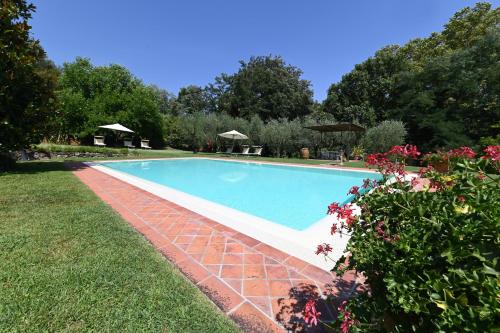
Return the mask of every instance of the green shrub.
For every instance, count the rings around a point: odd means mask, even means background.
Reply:
[[[55,152],[62,153],[71,153],[75,152],[84,153],[92,153],[113,154],[126,155],[129,153],[128,148],[115,148],[101,147],[91,146],[67,145],[45,144],[41,144],[34,146],[34,150],[40,152],[48,153],[52,152],[57,153]]]
[[[367,153],[375,153],[388,151],[391,147],[403,144],[407,133],[403,122],[399,121],[383,121],[378,125],[374,127],[367,130],[365,135],[362,140],[362,145],[365,149]]]
[[[486,158],[473,158],[474,153],[465,147],[448,152],[454,159],[453,167],[446,173],[439,173],[431,169],[421,170],[428,183],[420,190],[416,190],[417,182],[397,181],[390,185],[377,186],[370,194],[357,197],[356,204],[361,207],[361,215],[352,219],[348,218],[343,227],[352,233],[346,251],[348,259],[348,266],[337,264],[344,269],[353,269],[363,273],[370,291],[350,300],[341,311],[340,320],[351,326],[352,331],[367,332],[488,332],[497,327],[499,321],[498,298],[500,292],[498,259],[500,236],[500,183],[499,170],[500,146],[485,148]],[[378,166],[385,175],[385,180],[402,176],[401,158],[395,159],[388,155],[405,156],[409,150],[396,146],[392,154],[377,154],[367,157],[368,163]],[[336,212],[346,213],[339,206],[333,205],[329,207]]]

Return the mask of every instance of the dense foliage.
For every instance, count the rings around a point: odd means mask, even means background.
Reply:
[[[310,82],[302,78],[302,71],[277,56],[260,56],[240,61],[240,68],[233,74],[222,73],[206,86],[185,86],[175,95],[155,86],[147,86],[121,65],[95,66],[85,57],[57,68],[47,59],[37,41],[29,37],[29,20],[34,7],[21,0],[2,2],[0,44],[10,47],[0,47],[0,80],[0,150],[6,151],[23,147],[44,137],[49,141],[60,143],[74,141],[89,144],[99,125],[118,122],[134,130],[135,145],[142,138],[149,138],[153,147],[158,148],[167,144],[179,148],[217,150],[222,146],[215,133],[236,129],[250,136],[249,144],[265,144],[264,153],[276,156],[294,156],[303,147],[319,149],[319,135],[301,127],[308,125],[341,121],[353,121],[369,129],[360,147],[369,152],[379,152],[402,142],[403,138],[427,151],[461,145],[484,146],[498,143],[500,118],[500,10],[486,3],[479,3],[473,8],[467,7],[455,14],[441,31],[426,38],[413,40],[402,46],[391,45],[383,48],[344,76],[341,81],[331,86],[326,99],[322,104],[313,101]],[[326,135],[322,144],[325,148],[343,148],[348,151],[359,142],[359,137],[345,134],[341,139],[338,135]],[[121,144],[115,135],[107,131],[109,143]]]
[[[316,124],[320,115],[313,114],[306,117],[289,120],[285,118],[270,121],[266,123],[261,120],[259,116],[255,115],[249,120],[242,118],[236,118],[224,113],[214,113],[206,114],[198,112],[180,117],[176,116],[167,116],[165,122],[166,133],[168,133],[167,142],[169,146],[196,151],[200,150],[212,152],[217,151],[223,151],[228,145],[232,145],[232,141],[220,138],[217,134],[233,129],[249,135],[249,140],[238,142],[237,146],[242,144],[251,145],[263,145],[265,154],[280,157],[297,157],[301,148],[306,147],[312,150],[311,154],[318,153],[318,149],[346,145],[352,146],[355,139],[345,133],[341,136],[337,134],[324,134],[322,139],[320,133],[304,128],[304,126]]]
[[[30,26],[28,22],[35,7],[23,0],[7,0],[0,3],[0,153],[14,149],[24,148],[31,143],[39,141],[47,129],[47,122],[53,111],[53,92],[56,80],[50,74],[50,64],[46,61],[44,52],[38,41],[30,36]]]
[[[281,57],[263,56],[261,57],[251,57],[248,62],[240,61],[241,66],[237,73],[230,75],[221,75],[209,88],[209,92],[215,91],[218,100],[216,104],[216,111],[225,112],[233,116],[249,119],[254,115],[258,115],[263,121],[282,118],[292,119],[309,114],[313,103],[312,94],[309,81],[301,79],[302,71],[296,67],[286,64]]]
[[[140,137],[149,139],[152,147],[160,147],[164,144],[161,111],[165,96],[155,87],[146,86],[136,78],[124,67],[116,65],[97,67],[92,65],[89,59],[78,58],[72,63],[66,63],[62,66],[57,94],[60,104],[60,115],[58,119],[57,130],[54,134],[56,141],[65,141],[72,137],[87,143],[91,142],[91,137],[98,130],[98,126],[117,122],[135,131],[137,141]]]
[[[431,332],[483,332],[492,331],[498,323],[499,264],[500,190],[500,146],[491,146],[485,149],[483,158],[475,158],[476,153],[466,146],[443,154],[450,165],[447,173],[438,173],[430,166],[421,171],[422,179],[410,181],[404,171],[404,159],[418,157],[419,153],[413,146],[395,146],[389,153],[369,155],[367,159],[369,164],[378,166],[385,179],[377,184],[369,181],[364,184],[365,188],[375,187],[369,194],[360,195],[360,189],[356,187],[350,191],[357,196],[356,203],[362,210],[358,217],[353,212],[353,205],[349,204],[342,207],[335,203],[329,207],[329,211],[341,220],[332,227],[332,232],[350,232],[351,236],[346,250],[347,264],[340,259],[337,268],[357,270],[365,276],[370,290],[342,305],[339,323],[343,323],[345,331],[351,326],[352,331]],[[332,249],[322,245],[319,252],[327,253]]]
[[[367,153],[373,153],[387,151],[392,147],[396,145],[400,145],[404,143],[406,138],[407,132],[403,123],[399,121],[392,121],[386,120],[375,126],[367,130],[362,140],[363,147]]]
[[[397,119],[405,122],[408,130],[408,142],[416,144],[427,150],[470,144],[478,144],[480,137],[495,136],[499,130],[490,126],[500,120],[500,103],[498,99],[500,90],[499,44],[500,36],[500,8],[492,9],[490,4],[480,3],[473,8],[466,7],[452,17],[441,33],[433,33],[429,38],[413,40],[402,46],[388,46],[378,51],[374,56],[359,64],[338,83],[332,85],[324,102],[324,110],[333,114],[337,120],[348,121],[356,120],[366,126],[370,127],[383,120]]]

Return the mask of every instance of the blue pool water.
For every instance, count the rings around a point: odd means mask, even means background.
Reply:
[[[107,162],[102,164],[110,168],[184,192],[298,230],[302,230],[324,217],[329,204],[334,201],[345,202],[350,199],[347,194],[348,190],[354,185],[360,186],[365,178],[376,179],[380,178],[378,174],[362,172],[311,168],[264,164],[234,162],[203,159],[178,159],[173,160],[138,161],[122,162]]]

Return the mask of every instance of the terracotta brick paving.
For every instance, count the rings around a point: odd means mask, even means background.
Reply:
[[[305,299],[310,296],[317,297],[328,294],[333,294],[340,300],[350,296],[360,285],[360,278],[350,271],[341,278],[336,277],[333,273],[320,269],[239,232],[103,173],[82,164],[67,164],[78,178],[116,211],[151,243],[189,279],[194,283],[220,308],[226,313],[247,332],[280,332],[286,329],[294,331],[303,329],[301,311]],[[329,310],[336,308],[335,304],[320,304],[323,320],[331,320],[335,314]]]

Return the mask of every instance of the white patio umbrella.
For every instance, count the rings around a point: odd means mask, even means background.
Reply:
[[[245,135],[235,130],[232,130],[230,131],[218,134],[221,137],[228,138],[233,140],[233,148],[235,140],[243,140],[248,139],[248,136]]]
[[[116,123],[114,124],[99,126],[99,128],[111,129],[112,130],[124,132],[134,133],[135,132],[118,123]]]

